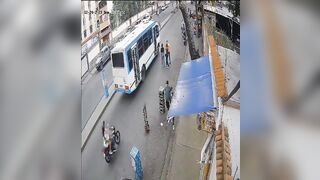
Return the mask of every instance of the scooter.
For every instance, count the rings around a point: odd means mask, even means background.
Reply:
[[[120,133],[118,130],[116,131],[114,126],[110,126],[112,127],[108,128],[106,134],[105,132],[105,137],[103,137],[103,155],[106,162],[109,163],[111,162],[111,158],[113,154],[117,151],[119,143],[120,143]]]

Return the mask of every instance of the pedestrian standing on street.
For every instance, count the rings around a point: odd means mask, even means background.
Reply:
[[[104,139],[105,137],[105,121],[103,121],[102,130],[102,135]]]
[[[170,51],[170,47],[171,47],[169,43],[168,44],[168,40],[166,40],[165,48],[166,52],[166,64],[168,68],[170,64],[171,66],[171,60]]]
[[[167,110],[169,111],[171,101],[172,97],[172,87],[169,86],[169,81],[166,81],[166,85],[164,89],[164,96],[166,103]]]
[[[172,98],[173,92],[172,88],[173,90],[173,88],[169,86],[169,82],[167,81],[166,80],[166,85],[164,90],[164,94],[166,106],[168,111],[169,111]],[[174,131],[175,125],[175,120],[173,116],[172,118],[168,119],[168,124],[171,120],[172,121],[173,129]]]
[[[161,43],[161,47],[160,51],[161,55],[161,60],[162,66],[165,66],[166,64],[165,59],[164,48],[163,43]]]
[[[169,54],[167,53],[165,53],[165,67],[169,67],[169,65],[168,61],[169,57],[168,58]]]

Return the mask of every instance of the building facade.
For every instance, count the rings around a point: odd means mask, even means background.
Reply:
[[[99,39],[101,39],[101,43],[106,44],[110,41],[110,34],[111,30],[110,23],[110,18],[107,6],[110,2],[104,1],[81,1],[81,45],[85,47],[91,46],[91,44],[95,44]]]
[[[98,12],[99,28],[101,40],[101,43],[105,44],[109,44],[111,39],[110,35],[111,31],[110,13],[108,11],[108,3],[112,3],[113,2],[103,1],[98,1],[97,4],[98,2],[99,14]]]

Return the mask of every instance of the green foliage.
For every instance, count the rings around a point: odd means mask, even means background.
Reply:
[[[233,14],[235,17],[240,16],[240,0],[239,1],[235,1],[235,10],[234,8]]]
[[[228,2],[228,8],[232,13],[234,16],[235,17],[240,16],[240,0],[228,0],[229,4]]]
[[[210,6],[214,6],[215,5],[215,1],[217,0],[209,0],[208,2],[212,5]]]
[[[148,7],[148,1],[113,1],[113,7],[112,11],[110,15],[111,24],[112,28],[114,28],[118,26],[133,16],[137,14]]]

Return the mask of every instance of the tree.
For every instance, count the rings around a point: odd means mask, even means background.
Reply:
[[[235,0],[237,1],[232,0],[228,0],[228,6],[227,4],[229,11],[231,11],[234,17],[240,16],[240,0]]]
[[[235,1],[235,7],[233,13],[234,17],[240,16],[240,0],[239,1]]]
[[[210,6],[214,6],[215,5],[215,1],[217,0],[209,0],[208,2],[212,5]]]
[[[137,14],[148,7],[148,1],[113,1],[113,7],[112,11],[110,15],[111,24],[113,28],[117,27],[118,26],[133,16]]]

